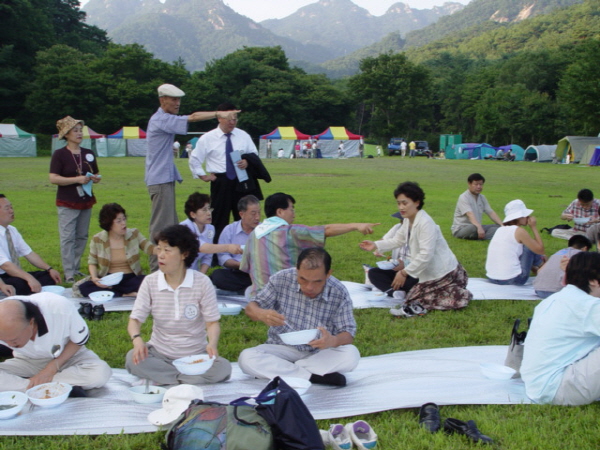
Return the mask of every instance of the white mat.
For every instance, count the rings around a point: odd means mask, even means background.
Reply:
[[[341,388],[313,385],[302,398],[316,419],[327,419],[353,416],[400,408],[418,407],[427,402],[435,402],[441,405],[454,404],[514,404],[529,403],[520,380],[499,381],[486,379],[479,371],[480,362],[503,363],[507,350],[506,346],[469,347],[423,350],[362,358],[356,370],[347,374],[348,386]],[[138,405],[131,400],[127,391],[129,385],[135,378],[122,369],[116,369],[107,387],[90,392],[90,397],[69,399],[57,408],[47,409],[26,406],[23,413],[14,419],[0,421],[0,435],[88,435],[151,432],[158,430],[146,418],[151,411],[158,409],[159,405]],[[227,403],[241,396],[257,394],[266,384],[265,380],[249,379],[234,363],[232,378],[229,382],[204,386],[205,400]]]
[[[526,285],[522,286],[504,285],[498,285],[491,283],[486,279],[480,278],[469,278],[467,287],[473,294],[473,300],[541,300],[536,294],[532,283],[534,278],[530,278]],[[379,290],[373,291],[371,286],[364,284],[347,281],[342,281],[348,290],[352,299],[354,309],[375,308],[389,308],[399,303],[399,302],[386,295],[382,294]]]

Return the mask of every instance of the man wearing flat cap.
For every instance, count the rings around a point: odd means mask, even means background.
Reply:
[[[209,112],[195,112],[190,115],[178,116],[181,100],[185,93],[174,85],[164,84],[158,87],[158,94],[160,106],[153,116],[149,120],[147,131],[147,143],[148,147],[145,170],[145,180],[152,203],[152,209],[149,228],[151,240],[157,232],[168,226],[179,223],[176,211],[175,198],[175,181],[182,183],[182,178],[174,163],[172,150],[174,139],[177,134],[183,135],[187,134],[189,122],[195,122],[213,119],[234,117],[237,111]],[[157,270],[156,257],[151,257],[151,267],[153,271]]]

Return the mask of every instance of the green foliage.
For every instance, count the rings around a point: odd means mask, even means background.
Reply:
[[[425,67],[416,65],[409,61],[404,54],[385,54],[377,57],[362,60],[360,66],[360,73],[352,77],[349,82],[350,89],[357,100],[364,102],[364,111],[370,111],[366,116],[365,120],[368,124],[366,134],[387,140],[393,136],[415,136],[421,134],[427,130],[431,123],[432,114],[431,95],[431,78],[429,72]]]

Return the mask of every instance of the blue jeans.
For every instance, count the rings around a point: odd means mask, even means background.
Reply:
[[[528,281],[532,266],[540,266],[542,262],[542,255],[537,255],[528,248],[524,246],[523,248],[523,252],[520,257],[521,272],[522,273],[511,279],[505,280],[497,280],[489,278],[487,279],[492,283],[502,285],[524,285]]]

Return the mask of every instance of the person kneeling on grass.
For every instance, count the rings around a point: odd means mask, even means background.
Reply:
[[[331,257],[323,248],[307,248],[300,253],[296,267],[282,270],[271,276],[268,283],[246,307],[245,312],[253,321],[260,321],[269,326],[267,343],[243,350],[237,362],[244,373],[259,378],[270,379],[276,376],[304,378],[318,384],[346,386],[346,378],[341,372],[351,372],[358,364],[360,357],[358,349],[352,345],[356,331],[356,323],[353,316],[352,303],[347,289],[335,278],[331,276]],[[320,336],[304,345],[285,345],[279,335],[284,333],[319,328]]]
[[[128,330],[134,348],[126,355],[126,369],[132,374],[160,385],[213,383],[229,380],[231,373],[231,365],[229,361],[219,356],[217,349],[220,332],[219,321],[220,317],[214,288],[209,278],[201,272],[189,269],[198,254],[198,241],[192,232],[184,225],[174,225],[165,229],[157,235],[156,255],[158,260],[159,270],[146,277],[139,290],[129,321]],[[172,362],[178,358],[205,353],[215,360],[210,369],[202,375],[181,375]],[[152,336],[146,345],[141,335],[141,326],[150,314],[153,319]]]
[[[566,286],[560,291],[541,301],[534,311],[533,319],[527,335],[522,365],[520,370],[528,397],[538,403],[565,405],[580,405],[592,403],[600,397],[600,378],[597,371],[600,366],[600,253],[581,252],[570,258],[566,270]]]

